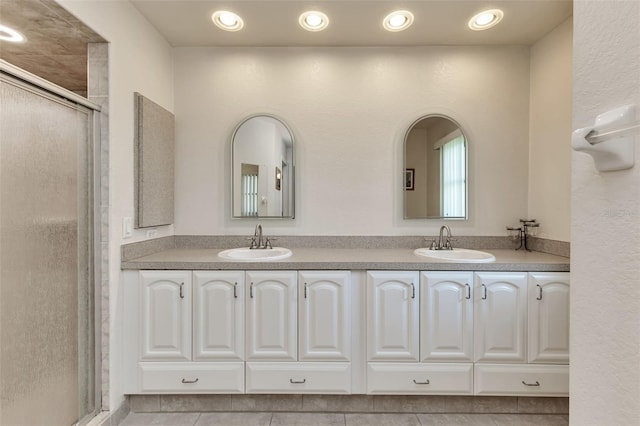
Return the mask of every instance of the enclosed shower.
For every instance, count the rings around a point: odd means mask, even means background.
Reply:
[[[62,425],[85,424],[100,408],[96,376],[96,309],[94,211],[94,150],[96,146],[96,108],[76,95],[40,82],[37,78],[0,60],[0,424],[4,426],[25,425]]]

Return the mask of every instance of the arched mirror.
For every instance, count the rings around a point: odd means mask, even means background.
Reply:
[[[255,115],[244,120],[237,126],[232,137],[232,216],[237,218],[244,217],[267,218],[294,218],[294,139],[291,131],[281,120],[269,115]]]
[[[406,133],[404,143],[404,219],[467,219],[467,139],[460,125],[450,118],[442,115],[430,115],[421,118],[414,122]]]

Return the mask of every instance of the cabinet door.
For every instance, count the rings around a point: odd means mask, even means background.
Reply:
[[[418,273],[401,271],[369,271],[367,275],[367,326],[368,360],[409,361],[418,361],[419,341],[419,298]]]
[[[544,363],[565,364],[569,362],[569,300],[570,296],[569,279],[569,273],[529,273],[529,363]]]
[[[474,332],[475,360],[479,362],[487,361],[506,362],[526,362],[526,353],[527,331],[526,327],[527,315],[527,273],[483,272],[475,274],[474,311]]]
[[[193,339],[193,360],[205,360],[209,359],[224,360],[243,360],[244,356],[244,272],[234,271],[195,271],[193,275],[194,296]]]
[[[249,295],[247,299],[247,340],[246,344],[247,354],[247,360],[297,360],[297,295],[296,272],[288,271],[276,271],[254,272],[246,272],[246,283]]]
[[[473,361],[473,307],[472,294],[473,272],[422,272],[420,278],[421,311],[420,316],[420,352],[422,361]]]
[[[350,272],[346,271],[333,272],[329,271],[300,271],[299,276],[299,328],[299,360],[304,361],[320,361],[325,360],[346,361],[350,360],[350,341],[351,337],[350,316],[348,308],[350,297]]]
[[[140,271],[140,284],[142,308],[140,312],[141,360],[190,360],[191,353],[191,271]]]

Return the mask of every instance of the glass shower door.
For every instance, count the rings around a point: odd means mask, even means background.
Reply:
[[[92,415],[96,409],[95,376],[95,335],[94,308],[92,167],[93,111],[62,99],[0,73],[0,425],[71,425]]]

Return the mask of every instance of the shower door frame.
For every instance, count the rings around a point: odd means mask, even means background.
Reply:
[[[89,123],[88,136],[88,142],[91,152],[89,156],[91,162],[88,166],[91,180],[88,184],[89,191],[87,204],[91,207],[91,216],[89,220],[91,224],[91,246],[93,259],[92,266],[94,331],[93,329],[94,355],[94,411],[87,413],[78,413],[77,426],[86,425],[89,421],[102,411],[102,291],[101,280],[103,265],[101,245],[102,224],[101,213],[101,182],[103,178],[101,164],[101,126],[100,117],[101,107],[85,98],[5,61],[0,58],[0,74],[6,81],[40,96],[63,104],[80,106],[90,110],[93,120]]]

